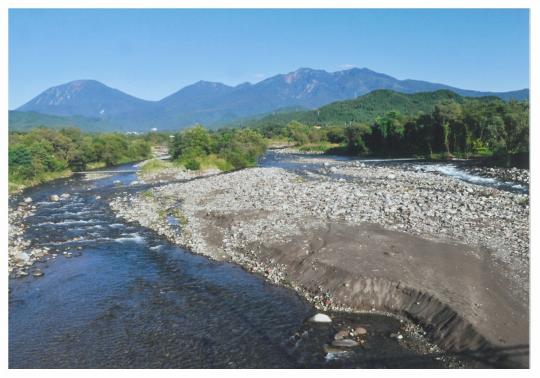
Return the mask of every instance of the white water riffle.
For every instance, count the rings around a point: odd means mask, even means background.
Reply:
[[[511,182],[506,182],[492,178],[471,174],[452,165],[446,164],[434,164],[430,165],[415,165],[414,169],[429,172],[436,172],[468,182],[473,184],[497,187],[505,185],[517,190],[525,190],[526,188],[522,185]]]

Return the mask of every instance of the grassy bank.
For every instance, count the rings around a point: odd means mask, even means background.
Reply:
[[[15,194],[19,193],[28,188],[61,178],[64,178],[72,176],[74,171],[70,169],[66,169],[62,171],[49,172],[43,173],[39,176],[27,179],[10,179],[8,183],[8,188],[9,194]],[[104,162],[97,162],[89,164],[84,168],[87,170],[91,170],[105,168],[110,167]],[[114,165],[118,165],[139,161],[139,158],[134,160],[124,160]]]
[[[216,169],[224,172],[234,170],[234,166],[224,159],[212,153],[212,155],[196,157],[188,161],[181,161],[177,160],[173,161],[166,161],[158,159],[151,159],[141,166],[141,173],[145,174],[157,172],[167,169],[176,168],[184,170],[203,171],[212,170]]]
[[[68,169],[63,171],[46,173],[38,177],[30,179],[15,181],[8,181],[8,190],[9,194],[17,194],[30,187],[45,183],[56,179],[63,178],[71,176],[73,172]]]
[[[312,143],[306,144],[299,146],[298,147],[299,150],[305,152],[320,152],[324,153],[340,146],[340,145],[336,143],[325,142],[321,142],[319,143]]]

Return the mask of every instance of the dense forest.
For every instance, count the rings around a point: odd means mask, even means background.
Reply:
[[[99,166],[107,166],[145,159],[151,155],[151,143],[141,136],[129,135],[117,133],[91,134],[85,134],[75,128],[68,128],[57,130],[45,128],[37,128],[27,132],[9,132],[9,175],[10,189],[14,191],[18,188],[43,182],[50,179],[67,175],[71,172]]]
[[[399,156],[421,156],[434,158],[458,156],[467,158],[473,156],[491,156],[505,164],[510,164],[520,160],[528,159],[529,143],[529,105],[527,101],[513,101],[507,102],[491,97],[475,99],[463,97],[448,91],[442,91],[409,95],[388,91],[377,91],[354,100],[338,102],[310,112],[297,112],[266,117],[252,122],[252,127],[256,127],[266,138],[288,138],[304,149],[322,149],[331,153],[341,153],[353,155],[374,155],[386,157]]]

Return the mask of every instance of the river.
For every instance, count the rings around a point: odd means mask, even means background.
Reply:
[[[146,185],[129,185],[138,179],[135,173],[122,172],[100,179],[89,181],[77,176],[58,180],[27,190],[23,195],[32,197],[37,212],[25,220],[28,227],[24,236],[35,246],[48,246],[56,256],[36,264],[45,274],[41,277],[9,278],[9,368],[292,368],[315,367],[436,367],[463,366],[464,361],[435,353],[418,352],[425,347],[421,339],[414,347],[403,345],[395,336],[403,326],[397,318],[375,314],[330,314],[335,321],[329,326],[304,322],[317,311],[292,290],[267,284],[261,276],[251,274],[232,264],[212,261],[179,248],[152,231],[115,217],[108,205],[108,199],[122,192],[145,191]],[[359,324],[371,329],[363,347],[344,353],[323,348],[341,326]],[[285,161],[274,154],[270,154],[261,162],[261,166],[280,166],[292,169],[307,168],[299,163]],[[54,202],[48,200],[50,194],[70,194],[69,198]],[[22,195],[10,199],[12,207],[22,200]],[[125,170],[133,165],[123,165],[115,170]]]

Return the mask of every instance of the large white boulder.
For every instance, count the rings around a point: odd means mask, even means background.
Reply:
[[[320,313],[318,313],[308,319],[308,321],[318,323],[331,323],[332,321],[332,320],[328,315]]]

